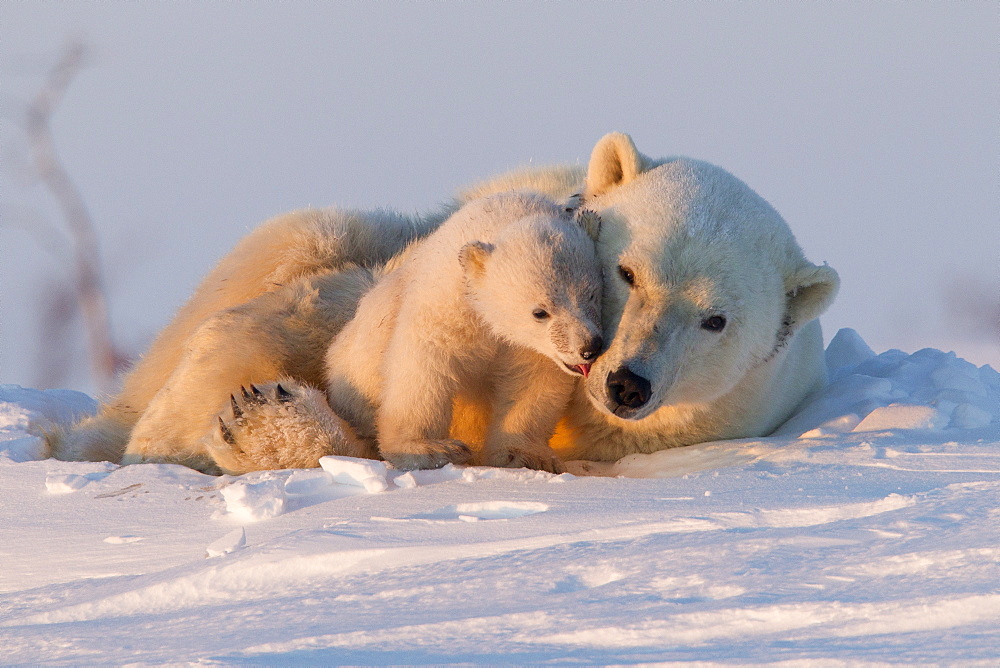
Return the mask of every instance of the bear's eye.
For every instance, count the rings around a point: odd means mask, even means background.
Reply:
[[[549,318],[550,314],[545,310],[540,308],[536,308],[532,313],[534,318],[539,321],[543,321]]]
[[[618,271],[620,276],[629,286],[633,286],[635,282],[635,277],[634,272],[630,269],[619,264]]]
[[[701,326],[703,329],[714,332],[720,332],[725,328],[727,321],[725,317],[720,315],[715,315],[707,318],[702,321]]]

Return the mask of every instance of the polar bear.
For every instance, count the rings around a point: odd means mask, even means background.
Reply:
[[[614,460],[626,455],[718,439],[763,436],[781,424],[809,394],[825,383],[819,318],[835,297],[840,282],[833,268],[808,262],[782,217],[748,186],[721,168],[684,157],[652,160],[639,152],[629,136],[612,132],[597,143],[586,168],[568,166],[516,171],[475,186],[458,196],[456,205],[498,192],[527,189],[595,210],[603,221],[596,249],[604,271],[603,326],[607,347],[586,378],[579,381],[551,445],[563,459]],[[412,240],[433,231],[454,207],[427,216],[406,218],[385,212],[300,211],[258,229],[218,266],[127,378],[122,392],[104,406],[97,417],[52,440],[54,454],[67,459],[120,458],[134,426],[165,387],[196,407],[197,421],[184,429],[205,435],[228,410],[229,396],[251,378],[306,378],[295,366],[278,361],[289,353],[282,341],[274,341],[265,359],[205,359],[207,387],[173,374],[196,352],[198,328],[227,309],[237,308],[294,280],[309,280],[325,272],[352,283],[352,272],[375,270]],[[285,403],[304,423],[329,409],[319,396],[292,388],[295,399]],[[279,439],[250,450],[270,453],[265,463],[294,461],[299,441]],[[353,295],[364,291],[353,288],[339,292],[346,309],[330,306],[335,331],[354,311]],[[326,433],[324,425],[302,424],[287,434]],[[145,461],[144,445],[130,446],[130,461]],[[234,364],[234,369],[221,370],[218,364]]]
[[[577,390],[551,445],[565,459],[614,461],[626,455],[714,440],[763,436],[779,427],[807,397],[826,382],[821,330],[817,319],[833,301],[840,283],[835,270],[808,262],[784,219],[762,198],[728,172],[704,162],[683,158],[652,160],[639,152],[628,135],[612,132],[596,144],[576,199],[599,215],[603,222],[597,248],[605,273],[603,320],[608,346]],[[495,189],[567,182],[571,167],[503,176],[469,191],[481,197]]]
[[[555,202],[529,193],[506,193],[471,201],[428,237],[412,247],[361,301],[354,317],[335,338],[327,354],[326,393],[334,413],[346,419],[362,439],[378,444],[379,455],[400,469],[435,468],[447,463],[465,463],[472,457],[468,445],[483,444],[478,463],[558,471],[562,468],[547,444],[579,378],[587,376],[603,345],[600,327],[601,274],[592,239],[600,225],[587,211],[571,218]],[[485,422],[479,434],[469,436],[475,427],[452,417],[455,403],[475,406]]]

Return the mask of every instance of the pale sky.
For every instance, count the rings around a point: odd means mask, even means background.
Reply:
[[[53,123],[59,150],[88,205],[100,233],[116,336],[137,354],[193,289],[200,277],[247,231],[270,216],[304,206],[390,207],[409,211],[430,208],[464,185],[523,164],[585,163],[595,142],[609,130],[630,132],[641,151],[655,157],[684,154],[724,166],[769,200],[788,221],[810,259],[836,267],[844,283],[838,301],[822,320],[827,340],[841,327],[854,327],[876,351],[933,347],[1000,368],[1000,333],[987,329],[1000,301],[1000,13],[996,2],[616,3],[51,3],[5,2],[0,17],[0,159],[0,382],[36,386],[40,312],[47,290],[68,275],[65,256],[47,249],[57,237],[36,222],[61,223],[47,192],[24,178],[25,145],[16,122],[69,36],[82,35],[93,49],[93,61],[75,80]],[[63,386],[92,391],[81,346],[70,357],[75,370]]]

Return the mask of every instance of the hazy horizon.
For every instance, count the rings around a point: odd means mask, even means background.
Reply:
[[[100,236],[116,339],[132,354],[140,353],[211,266],[251,228],[272,215],[304,206],[390,207],[406,211],[428,209],[470,183],[523,164],[585,163],[595,142],[609,130],[629,131],[641,151],[652,156],[685,155],[719,164],[747,182],[785,216],[811,261],[833,265],[843,278],[842,294],[822,322],[828,340],[840,327],[854,327],[875,350],[933,347],[1000,368],[1000,334],[991,323],[1000,307],[1000,122],[1000,16],[994,3],[765,3],[267,4],[127,4],[26,2],[4,5],[0,46],[2,137],[0,184],[0,240],[5,258],[0,271],[0,382],[37,386],[41,311],[56,282],[67,279],[67,263],[55,231],[62,223],[47,191],[25,179],[22,164],[28,154],[18,120],[68,38],[83,35],[93,58],[72,84],[52,126],[62,159],[83,194]],[[66,348],[73,371],[61,386],[94,392],[81,342]]]

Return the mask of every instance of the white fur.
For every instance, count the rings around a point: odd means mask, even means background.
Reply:
[[[596,209],[603,219],[597,250],[604,272],[603,324],[609,345],[585,383],[576,381],[572,400],[551,443],[563,457],[602,460],[709,440],[765,435],[780,425],[825,378],[818,318],[834,298],[839,282],[834,270],[807,262],[786,224],[770,206],[744,184],[720,168],[685,158],[654,161],[639,153],[628,136],[614,133],[598,142],[586,171],[572,166],[517,171],[467,189],[455,206],[502,191],[528,189]],[[104,459],[132,461],[174,461],[210,471],[242,472],[256,468],[314,465],[319,454],[334,453],[374,456],[372,424],[352,414],[342,416],[361,429],[357,437],[311,386],[324,388],[323,350],[350,319],[375,273],[402,266],[419,245],[400,255],[406,245],[436,229],[449,211],[413,219],[386,212],[306,211],[284,215],[259,227],[222,260],[126,378],[122,393],[102,405],[100,414],[50,438],[54,456],[66,459]],[[457,397],[449,437],[485,440],[492,411],[472,385],[468,397]],[[623,368],[649,381],[648,399],[637,407],[616,405],[608,380]],[[548,359],[539,367],[518,364],[504,369],[519,383],[529,383],[556,367]],[[433,338],[437,323],[414,318],[401,302],[392,307],[405,326]],[[229,398],[251,383],[259,383],[266,401],[251,400],[236,417]],[[404,396],[389,400],[394,405],[414,397],[412,375],[386,388]],[[712,314],[724,314],[727,326],[720,332],[706,331],[700,323]],[[352,346],[360,359],[376,330],[360,331]],[[428,256],[427,276],[444,270],[448,262]],[[623,283],[617,267],[624,264],[635,276],[634,288]],[[361,394],[381,376],[374,372],[356,383]],[[531,410],[559,405],[560,397],[543,397]],[[294,397],[284,402],[277,399],[277,381]]]
[[[218,445],[218,416],[230,416],[230,394],[239,394],[240,387],[289,377],[304,385],[323,386],[322,357],[329,342],[353,313],[359,297],[371,284],[370,269],[381,265],[412,241],[439,225],[446,212],[415,219],[385,211],[364,212],[329,209],[296,211],[271,220],[258,227],[221,260],[124,379],[122,391],[101,405],[98,415],[48,437],[53,456],[67,460],[172,461],[210,472],[235,472],[286,465],[317,465],[298,452],[304,445],[299,439],[247,447],[255,453],[271,448],[283,454],[233,469],[220,468],[213,455],[213,445]],[[300,400],[302,416],[322,416],[319,428],[303,427],[298,434],[327,434],[304,446],[307,453],[331,448],[338,434],[328,434],[322,426],[336,420],[319,393],[319,400]],[[314,397],[303,389],[299,397]]]
[[[575,380],[567,368],[590,363],[581,353],[599,339],[600,273],[591,238],[554,203],[535,195],[511,193],[476,200],[462,208],[429,237],[412,248],[361,301],[356,316],[334,340],[327,355],[327,390],[332,409],[351,423],[362,438],[377,442],[381,456],[402,468],[426,468],[467,461],[472,454],[461,437],[483,447],[478,461],[497,466],[524,466],[554,470],[560,467],[547,443],[572,392]],[[453,415],[455,400],[475,408]],[[541,308],[547,316],[542,321],[532,315]]]

